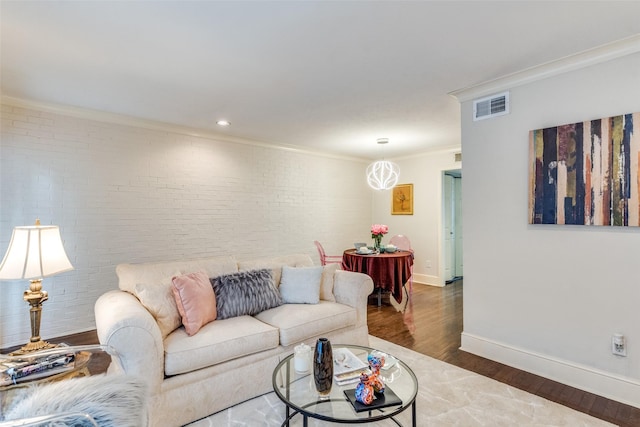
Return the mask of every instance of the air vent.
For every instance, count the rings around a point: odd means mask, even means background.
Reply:
[[[505,92],[493,95],[483,98],[474,101],[474,116],[473,120],[476,121],[504,115],[509,113],[509,92]]]
[[[454,158],[455,162],[461,162],[462,160],[462,153],[460,152],[456,153],[455,152]]]

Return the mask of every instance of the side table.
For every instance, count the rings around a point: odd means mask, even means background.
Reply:
[[[71,369],[48,376],[38,378],[33,380],[29,380],[5,386],[0,386],[0,412],[4,412],[5,409],[8,408],[18,391],[31,385],[64,380],[76,377],[91,376],[88,367],[92,354],[90,351],[78,351],[75,356],[74,365]]]

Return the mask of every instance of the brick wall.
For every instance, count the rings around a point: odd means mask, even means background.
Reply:
[[[41,334],[45,338],[91,329],[95,326],[92,306],[99,295],[118,286],[114,267],[121,262],[141,262],[233,254],[239,260],[276,254],[309,253],[318,262],[313,240],[321,240],[329,252],[336,253],[353,243],[368,238],[373,197],[364,179],[366,164],[357,161],[256,145],[225,142],[220,140],[74,117],[38,109],[3,105],[1,119],[0,165],[0,257],[5,253],[14,225],[31,225],[37,217],[44,224],[59,225],[67,254],[75,267],[74,271],[43,279],[43,288],[49,291],[50,299],[44,304]],[[21,298],[28,281],[0,282],[0,348],[26,342],[30,334],[27,305]]]

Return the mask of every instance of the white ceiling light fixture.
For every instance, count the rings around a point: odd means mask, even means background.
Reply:
[[[225,127],[230,125],[230,122],[226,120],[222,119],[216,122],[217,125]]]
[[[367,168],[366,173],[369,186],[377,190],[384,190],[392,188],[397,184],[400,171],[398,165],[392,162],[383,159],[370,164]],[[381,138],[376,141],[380,145],[384,145],[390,141],[386,138]]]

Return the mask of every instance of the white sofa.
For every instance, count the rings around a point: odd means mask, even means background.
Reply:
[[[112,347],[116,352],[109,370],[145,377],[149,383],[149,422],[151,426],[181,426],[272,390],[271,375],[278,362],[293,352],[293,347],[302,342],[313,346],[318,337],[327,337],[334,343],[368,344],[367,311],[367,297],[374,290],[370,276],[336,269],[336,264],[323,267],[323,288],[320,293],[321,300],[316,304],[284,304],[252,316],[245,315],[211,322],[203,326],[195,335],[189,336],[182,325],[172,331],[173,325],[168,319],[175,322],[175,306],[171,306],[171,279],[174,275],[203,271],[210,277],[264,268],[272,269],[276,285],[280,284],[281,266],[300,267],[314,266],[309,255],[291,255],[287,256],[237,262],[232,256],[168,262],[118,265],[119,290],[111,291],[101,296],[96,303],[95,310],[97,330],[100,343]]]

